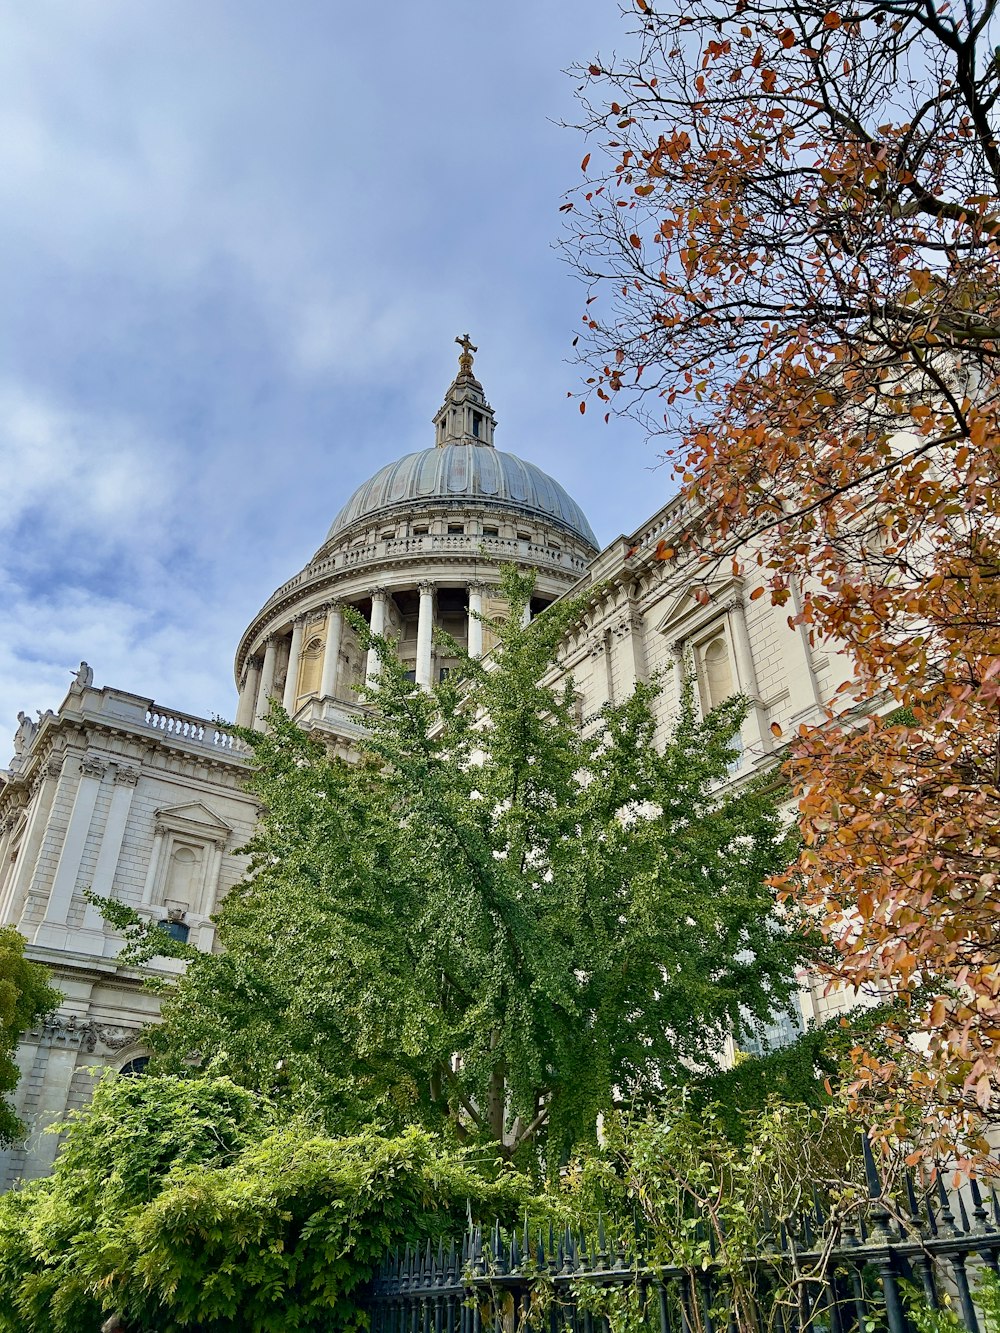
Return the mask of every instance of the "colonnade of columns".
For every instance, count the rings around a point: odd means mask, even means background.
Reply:
[[[264,641],[262,654],[249,657],[236,716],[237,725],[264,729],[270,699],[276,694],[275,681],[278,664],[279,642],[287,632],[270,634]],[[433,670],[433,634],[436,584],[423,582],[418,585],[419,599],[415,672],[416,683],[427,690],[431,687]],[[338,690],[344,619],[342,607],[333,602],[325,607],[327,616],[319,692],[320,698],[335,698]],[[293,619],[282,702],[286,712],[293,713],[296,701],[307,614],[300,614]],[[471,656],[482,656],[484,642],[482,621],[484,585],[475,582],[468,585],[468,650]],[[374,634],[384,634],[387,626],[389,590],[383,586],[371,589],[370,628]],[[371,683],[379,676],[376,650],[371,648],[365,663],[365,679]]]

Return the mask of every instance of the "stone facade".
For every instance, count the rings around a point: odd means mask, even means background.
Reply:
[[[815,722],[846,671],[835,650],[817,649],[765,597],[751,601],[742,580],[657,562],[655,547],[685,523],[677,501],[664,507],[643,528],[599,551],[585,516],[556,481],[493,444],[495,417],[472,370],[472,348],[465,338],[457,377],[434,419],[435,446],[386,466],[347,502],[312,561],[274,593],[246,630],[236,653],[237,723],[262,728],[272,696],[335,751],[349,756],[360,729],[359,686],[377,665],[365,658],[347,608],[393,638],[416,683],[426,687],[453,664],[433,640],[439,626],[475,655],[490,651],[489,626],[479,619],[503,612],[496,589],[502,561],[538,571],[532,614],[566,593],[583,596],[583,610],[567,638],[555,676],[573,678],[582,728],[597,728],[603,704],[624,699],[637,681],[657,676],[664,684],[658,702],[661,740],[668,737],[683,676],[693,673],[703,708],[740,690],[752,699],[733,782],[778,760],[773,723],[787,736],[801,722]],[[106,1066],[121,1069],[142,1056],[140,1029],[156,1017],[156,998],[142,988],[142,976],[115,963],[122,940],[84,896],[86,891],[122,900],[204,950],[213,948],[212,912],[244,870],[239,851],[254,826],[258,809],[243,788],[246,754],[226,728],[117,689],[97,688],[85,662],[59,709],[32,722],[22,716],[13,761],[0,792],[0,922],[14,924],[29,941],[28,955],[48,965],[65,999],[56,1016],[22,1042],[16,1108],[29,1127],[26,1143],[0,1157],[0,1186],[48,1171],[58,1140],[43,1129],[86,1100],[95,1075]],[[810,1019],[839,1004],[803,979],[802,1006]],[[165,975],[181,966],[168,960],[158,965]]]

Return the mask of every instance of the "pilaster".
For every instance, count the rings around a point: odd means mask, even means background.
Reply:
[[[80,776],[43,919],[34,936],[34,944],[57,948],[66,948],[68,943],[68,917],[101,784],[107,766],[105,762],[88,754],[79,762]]]

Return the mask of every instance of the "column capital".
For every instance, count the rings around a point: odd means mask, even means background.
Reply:
[[[380,585],[370,588],[369,595],[372,600],[384,600],[389,596],[389,591],[387,587]]]
[[[471,580],[467,585],[469,593],[477,593],[481,595],[486,592],[490,585],[481,580]]]
[[[433,594],[436,590],[436,585],[434,582],[427,580],[423,580],[418,583],[418,590],[423,595]]]
[[[83,775],[101,778],[105,772],[107,767],[107,763],[93,756],[87,755],[80,762],[80,770]]]
[[[302,611],[292,617],[292,625],[305,625],[310,616],[314,613],[310,611]]]
[[[116,766],[114,777],[114,782],[117,784],[135,786],[139,780],[140,774],[139,769],[129,766]]]
[[[258,653],[249,655],[246,660],[246,665],[248,670],[260,670],[263,664],[263,656]]]

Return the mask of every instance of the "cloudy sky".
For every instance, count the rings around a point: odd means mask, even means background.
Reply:
[[[553,250],[561,192],[577,181],[583,143],[553,122],[574,113],[567,67],[623,40],[616,0],[394,0],[350,5],[324,0],[0,0],[0,759],[6,763],[16,712],[57,706],[81,657],[92,663],[98,685],[112,684],[202,716],[235,711],[231,658],[243,627],[274,588],[307,562],[348,494],[386,460],[433,442],[430,420],[455,369],[454,335],[468,329],[480,349],[476,367],[499,417],[498,444],[554,473],[585,508],[602,543],[636,526],[665,499],[667,479],[636,428],[582,417],[565,395],[577,383],[569,348],[581,315],[582,289]]]

